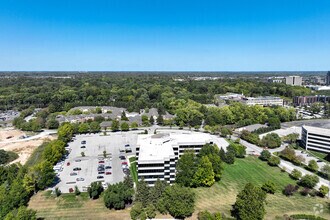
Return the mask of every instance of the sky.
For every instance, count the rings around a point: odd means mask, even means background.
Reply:
[[[330,0],[205,0],[201,1],[187,0],[82,0],[0,0],[0,71],[324,71],[330,69]]]

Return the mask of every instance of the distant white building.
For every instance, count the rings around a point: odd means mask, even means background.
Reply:
[[[301,86],[302,84],[302,77],[300,76],[287,76],[289,77],[285,77],[285,83],[288,85],[297,86]]]
[[[265,97],[246,97],[242,99],[242,102],[247,105],[254,105],[271,106],[276,105],[283,106],[283,99],[278,97],[267,96]]]
[[[185,133],[177,134],[169,133],[150,135],[139,135],[138,138],[136,151],[137,159],[137,164],[138,178],[139,180],[143,178],[152,187],[157,179],[164,180],[168,183],[174,183],[176,174],[176,164],[181,155],[187,150],[193,150],[197,154],[206,143],[213,144],[213,141],[211,135],[203,133],[194,132],[194,133],[188,132],[190,133]]]
[[[326,129],[322,128],[307,126],[303,126],[302,129],[302,143],[306,150],[315,150],[327,153],[330,153],[330,129]]]

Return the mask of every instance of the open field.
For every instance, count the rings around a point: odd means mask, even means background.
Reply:
[[[234,165],[226,165],[222,180],[209,188],[200,188],[194,189],[197,195],[196,210],[194,215],[190,219],[197,219],[197,213],[201,210],[208,210],[212,212],[219,211],[229,216],[231,207],[235,202],[237,193],[242,189],[248,181],[260,186],[268,180],[275,182],[279,187],[275,195],[267,195],[267,214],[266,219],[273,219],[277,216],[282,216],[285,214],[294,214],[301,213],[314,214],[313,207],[319,203],[324,207],[321,216],[330,220],[330,214],[326,209],[328,200],[317,197],[304,197],[297,194],[291,197],[282,196],[281,190],[287,185],[296,183],[285,172],[281,172],[279,168],[270,166],[256,158],[252,157],[248,157],[244,159],[238,159]],[[129,209],[118,211],[109,210],[104,207],[102,198],[94,201],[89,200],[86,194],[77,198],[73,194],[69,195],[63,195],[59,198],[55,198],[46,192],[39,192],[37,195],[33,196],[28,206],[38,211],[37,215],[46,219],[130,219],[129,213]],[[165,216],[156,215],[159,218]]]
[[[286,214],[304,213],[313,214],[314,212],[313,207],[317,204],[322,204],[324,207],[324,213],[320,215],[327,218],[330,218],[330,212],[325,210],[327,206],[327,199],[323,199],[319,197],[304,197],[297,194],[291,197],[287,197],[282,194],[281,191],[287,184],[296,184],[285,172],[281,172],[279,168],[270,166],[256,158],[250,157],[243,159],[237,159],[234,165],[225,165],[225,169],[222,180],[218,183],[214,184],[211,188],[199,188],[195,189],[197,196],[196,213],[200,210],[208,210],[213,212],[220,211],[228,216],[232,207],[236,200],[236,196],[239,191],[243,189],[246,183],[251,182],[259,186],[268,180],[273,181],[278,187],[277,192],[273,195],[267,195],[267,208],[266,206],[267,215],[266,219],[273,219],[277,216],[282,216]]]

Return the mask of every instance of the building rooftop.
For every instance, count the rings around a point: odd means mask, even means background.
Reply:
[[[191,132],[189,133],[174,134],[172,133],[162,133],[154,135],[139,135],[138,138],[137,145],[140,146],[139,155],[138,161],[162,161],[166,158],[174,156],[173,146],[184,145],[192,145],[196,144],[197,145],[204,144],[212,140],[211,135],[203,133]]]
[[[307,130],[310,133],[316,133],[322,135],[330,136],[330,129],[321,128],[317,127],[308,126],[304,125],[303,128]]]

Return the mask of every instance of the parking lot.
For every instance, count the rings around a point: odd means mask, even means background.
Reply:
[[[79,190],[86,191],[91,182],[100,181],[102,182],[104,186],[122,181],[125,175],[124,171],[129,172],[126,163],[128,164],[127,156],[135,155],[138,131],[132,131],[128,132],[119,132],[113,133],[109,132],[105,137],[102,133],[94,134],[78,135],[74,137],[72,142],[69,142],[67,149],[70,152],[66,159],[54,167],[60,180],[60,182],[54,187],[58,187],[64,193],[68,193],[71,187],[73,190],[75,186],[78,186]]]

